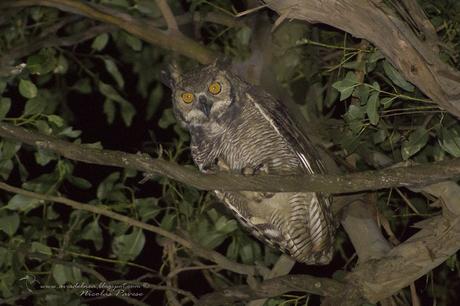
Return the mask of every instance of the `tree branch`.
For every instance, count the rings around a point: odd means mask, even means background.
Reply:
[[[293,176],[267,175],[246,176],[229,173],[204,174],[194,169],[161,159],[153,159],[146,155],[133,154],[117,151],[93,149],[87,146],[71,143],[49,136],[27,130],[4,122],[0,122],[0,136],[6,138],[26,143],[40,149],[53,151],[69,159],[94,164],[127,168],[167,177],[203,190],[217,190],[238,191],[242,190],[261,191],[286,192],[311,191],[333,193],[348,193],[366,190],[373,190],[392,187],[405,186],[423,186],[454,178],[460,177],[460,159],[455,159],[439,162],[406,167],[391,168],[377,171],[368,171],[343,175],[315,175]]]
[[[168,31],[178,31],[178,25],[174,16],[166,0],[155,0],[156,4],[160,10],[167,25],[168,29]]]
[[[10,65],[14,65],[14,62],[19,59],[27,56],[43,48],[50,47],[60,47],[73,46],[93,38],[98,35],[103,33],[110,32],[116,28],[112,26],[104,24],[92,27],[83,32],[64,37],[59,37],[54,34],[56,33],[44,33],[35,39],[28,41],[24,44],[9,50],[0,57],[0,76],[5,75],[10,75],[12,70]]]
[[[400,19],[382,0],[327,0],[323,1],[311,0],[289,0],[283,1],[265,0],[269,7],[281,15],[290,18],[304,20],[313,23],[324,23],[350,33],[356,37],[366,39],[378,47],[390,62],[401,71],[405,78],[417,86],[421,91],[446,110],[460,118],[460,73],[442,61],[432,43],[434,39],[431,30],[427,30],[429,22],[422,13],[415,1],[405,1],[405,5],[409,8],[408,12],[415,12],[417,26],[424,24],[425,33],[429,38],[428,42],[421,40],[412,30],[409,25]]]
[[[198,305],[203,306],[220,305],[227,304],[239,301],[245,301],[257,299],[273,297],[281,295],[285,293],[294,291],[301,292],[307,292],[318,295],[325,296],[337,296],[344,288],[344,284],[334,280],[326,278],[321,278],[308,275],[288,275],[267,280],[252,287],[247,285],[235,286],[205,295],[199,300]]]
[[[154,22],[141,18],[134,17],[130,15],[105,6],[87,2],[72,0],[12,0],[0,2],[0,9],[15,7],[36,6],[36,5],[56,8],[71,13],[80,15],[109,24],[114,25],[144,40],[149,43],[160,46],[166,49],[174,51],[205,64],[213,62],[216,58],[216,54],[201,44],[185,36],[178,31],[174,33],[161,30],[156,27]]]
[[[247,275],[255,275],[259,273],[258,268],[254,266],[242,264],[229,260],[224,256],[212,250],[208,250],[197,244],[165,230],[159,227],[148,224],[114,212],[104,208],[93,205],[89,205],[74,201],[66,198],[41,194],[29,191],[19,188],[11,186],[3,182],[0,182],[0,189],[10,192],[45,201],[63,204],[74,209],[86,211],[120,221],[135,227],[143,229],[162,236],[168,239],[178,243],[184,247],[192,251],[199,256],[207,260],[213,261],[222,268],[237,273]]]

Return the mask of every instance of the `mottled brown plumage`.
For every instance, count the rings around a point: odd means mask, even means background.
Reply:
[[[191,134],[191,150],[194,161],[202,172],[208,172],[218,170],[253,175],[260,173],[287,175],[300,174],[325,173],[315,150],[308,139],[301,133],[289,116],[282,104],[264,91],[245,82],[229,72],[211,65],[184,75],[179,75],[176,70],[171,71],[170,85],[173,91],[173,104],[176,117]],[[289,254],[298,261],[310,264],[326,264],[331,260],[335,228],[328,197],[317,193],[266,193],[245,191],[241,192],[227,192],[215,191],[216,196],[231,209],[239,221],[255,236],[266,243]]]

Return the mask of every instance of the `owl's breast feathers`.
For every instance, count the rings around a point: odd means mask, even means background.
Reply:
[[[198,133],[192,135],[192,154],[195,161],[203,172],[209,164],[225,170],[229,169],[240,174],[249,168],[257,172],[285,175],[323,173],[324,169],[313,146],[292,121],[283,106],[271,96],[257,89],[242,96],[236,105],[239,109],[237,118],[232,114],[221,122],[205,127]],[[293,256],[297,261],[309,264],[326,264],[331,260],[335,228],[328,197],[317,193],[265,193],[244,191],[240,192],[222,192],[216,191],[216,195],[233,211],[242,224],[261,240]]]

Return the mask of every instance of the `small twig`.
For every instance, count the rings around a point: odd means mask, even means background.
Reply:
[[[307,292],[323,296],[334,296],[340,293],[345,288],[344,284],[334,280],[326,278],[321,278],[308,275],[289,275],[267,280],[259,284],[253,288],[247,285],[243,285],[231,287],[205,295],[199,301],[200,306],[222,305],[227,303],[231,303],[239,301],[245,301],[278,296],[288,292],[294,291]]]
[[[269,5],[267,4],[263,4],[265,5],[260,5],[260,6],[249,9],[236,14],[235,17],[241,17],[246,15],[251,14],[262,9],[267,7]]]
[[[60,203],[76,209],[90,212],[123,222],[132,226],[143,229],[162,236],[168,239],[176,242],[180,244],[184,247],[190,249],[196,254],[201,257],[214,262],[223,268],[236,273],[248,275],[253,275],[257,274],[256,267],[237,263],[229,260],[224,256],[214,251],[206,249],[195,243],[163,229],[131,218],[114,212],[104,208],[92,205],[89,205],[61,197],[45,195],[14,187],[0,181],[0,189],[33,198],[51,202]]]
[[[160,10],[166,22],[168,29],[168,31],[178,31],[178,25],[174,15],[166,0],[155,0],[156,4]]]
[[[166,49],[174,51],[205,64],[213,62],[216,58],[216,54],[211,50],[194,40],[178,33],[172,33],[158,29],[152,21],[144,18],[136,17],[118,10],[102,5],[85,1],[63,0],[4,0],[0,2],[0,10],[7,8],[36,6],[37,5],[56,8],[71,13],[80,15],[112,25],[117,27],[152,44],[160,46]]]

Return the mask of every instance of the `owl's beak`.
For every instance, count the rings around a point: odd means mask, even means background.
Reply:
[[[199,106],[200,108],[207,117],[209,117],[210,111],[211,111],[212,103],[204,96],[200,96],[198,102],[199,102]]]

